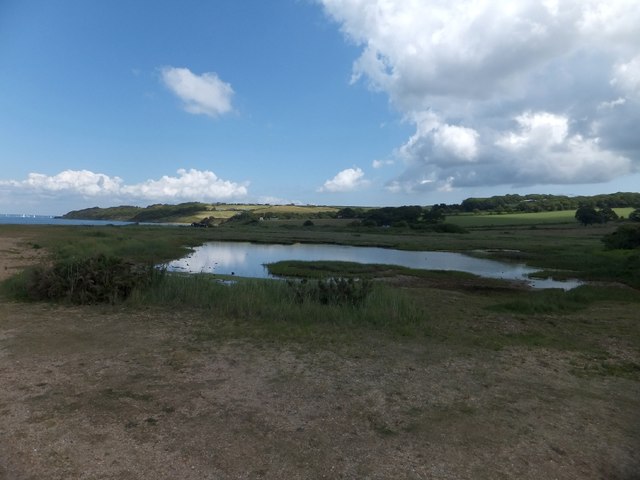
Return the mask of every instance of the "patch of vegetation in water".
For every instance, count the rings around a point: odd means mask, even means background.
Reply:
[[[473,274],[457,271],[413,269],[401,266],[382,264],[364,264],[355,262],[339,261],[319,261],[287,260],[265,265],[270,274],[283,277],[314,278],[340,277],[349,278],[355,277],[374,278],[390,277],[400,275],[428,278],[434,277],[477,278]]]

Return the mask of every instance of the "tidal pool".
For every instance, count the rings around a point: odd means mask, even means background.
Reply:
[[[167,266],[168,270],[192,273],[209,273],[258,278],[277,278],[269,274],[265,264],[286,260],[321,261],[342,261],[396,265],[417,269],[436,270],[453,270],[471,273],[482,277],[524,281],[534,288],[559,288],[568,290],[582,284],[578,280],[558,281],[550,279],[533,279],[528,276],[537,270],[525,265],[472,257],[461,253],[421,251],[407,251],[373,247],[362,247],[321,244],[295,244],[291,245],[269,244],[257,244],[246,242],[210,242],[196,248],[186,257],[170,262]]]

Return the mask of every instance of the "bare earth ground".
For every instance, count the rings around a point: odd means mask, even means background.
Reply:
[[[31,246],[27,244],[27,240],[22,238],[0,237],[0,281],[4,280],[26,266],[35,263],[43,254],[41,250],[35,249]]]
[[[204,341],[193,336],[200,319],[195,314],[149,310],[134,313],[116,308],[70,307],[4,302],[0,302],[0,479],[255,479],[358,478],[383,479],[640,479],[639,430],[640,382],[618,377],[574,374],[582,359],[572,354],[540,349],[513,348],[500,351],[455,351],[436,343],[400,342],[369,334],[356,346],[334,348],[275,344],[256,341]],[[619,354],[637,360],[638,353],[613,344]],[[0,249],[18,248],[16,241]],[[637,316],[631,305],[625,315]]]

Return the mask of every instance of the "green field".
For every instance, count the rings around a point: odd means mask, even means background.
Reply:
[[[540,212],[532,213],[494,214],[470,214],[452,215],[447,217],[446,221],[467,228],[477,227],[538,225],[569,224],[575,224],[575,210],[565,210],[561,211]],[[613,210],[621,217],[627,217],[635,209],[631,208],[614,208]]]

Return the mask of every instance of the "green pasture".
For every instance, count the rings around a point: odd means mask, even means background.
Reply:
[[[561,211],[554,211],[527,213],[493,214],[488,213],[452,215],[446,217],[446,221],[466,228],[536,225],[573,224],[577,223],[575,217],[575,210],[565,210]],[[635,209],[631,208],[613,208],[619,217],[626,217]]]

